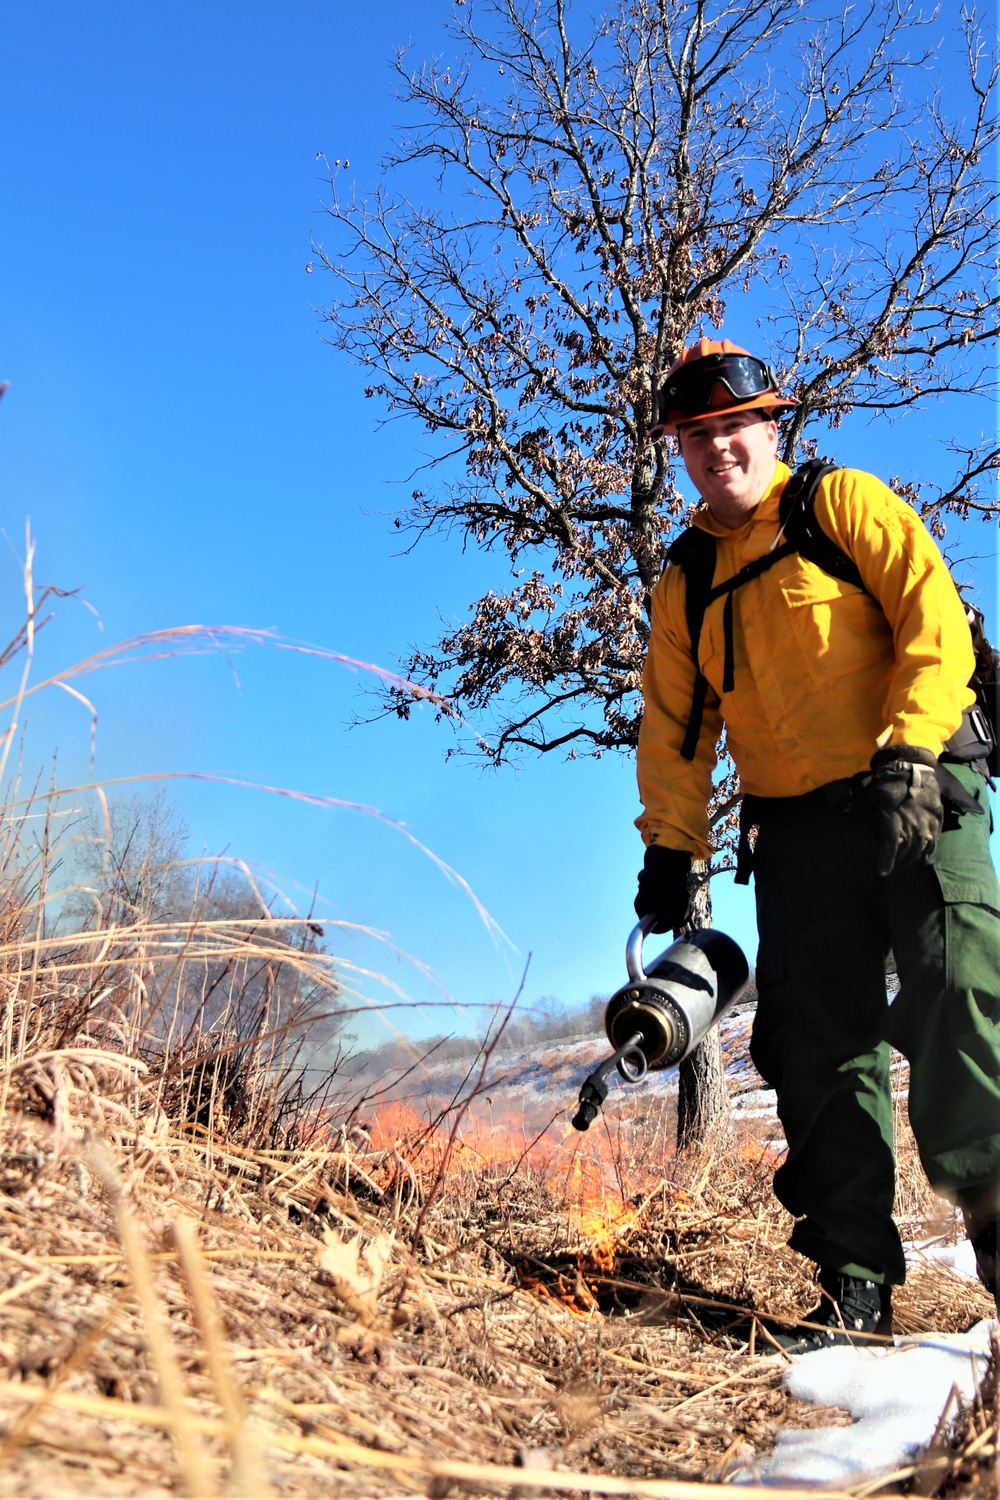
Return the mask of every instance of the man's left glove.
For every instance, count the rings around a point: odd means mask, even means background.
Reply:
[[[877,751],[871,761],[872,774],[869,786],[869,798],[877,816],[877,871],[880,876],[887,876],[895,870],[930,861],[943,826],[944,814],[938,778],[938,761],[933,752],[921,747],[893,746]]]
[[[664,933],[681,927],[687,916],[689,904],[688,877],[691,866],[691,857],[689,853],[668,848],[658,844],[652,844],[646,848],[643,868],[638,877],[638,891],[634,904],[637,917],[655,915],[656,921],[651,930],[656,933]]]

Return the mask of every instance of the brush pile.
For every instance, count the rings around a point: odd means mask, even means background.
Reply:
[[[784,1244],[788,1226],[768,1191],[774,1153],[748,1138],[716,1156],[672,1157],[662,1116],[632,1100],[611,1133],[581,1139],[560,1121],[534,1154],[471,1127],[484,1071],[433,1125],[409,1130],[339,1120],[333,1098],[306,1087],[293,1044],[319,995],[337,992],[329,962],[266,917],[191,915],[187,922],[102,916],[69,937],[46,937],[36,885],[8,879],[0,953],[0,1494],[45,1497],[101,1495],[381,1496],[564,1492],[678,1495],[678,1480],[722,1481],[769,1449],[780,1426],[828,1425],[847,1418],[795,1402],[782,1387],[783,1362],[768,1344],[766,1319],[795,1319],[811,1306],[813,1288]],[[987,1486],[997,1446],[993,1385],[972,1413],[961,1411],[914,1482],[922,1494]],[[898,1301],[898,1330],[967,1326],[991,1310],[985,1296],[941,1267],[918,1272]],[[901,1207],[909,1229],[922,1231],[941,1207],[924,1192],[914,1165],[903,1172]]]

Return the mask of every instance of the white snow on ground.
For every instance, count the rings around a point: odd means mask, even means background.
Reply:
[[[568,1115],[574,1111],[579,1090],[585,1078],[610,1054],[610,1046],[604,1034],[534,1044],[524,1049],[496,1052],[484,1086],[495,1100],[509,1098],[533,1116],[532,1105],[540,1099],[549,1113],[561,1104]],[[392,1072],[405,1073],[401,1064],[387,1074],[376,1051],[351,1060],[344,1068],[344,1080],[376,1084],[381,1098],[413,1100],[420,1113],[430,1099],[445,1102],[461,1089],[469,1069],[469,1058],[440,1062],[431,1055],[426,1062],[393,1083]],[[730,1060],[726,1071],[737,1114],[774,1114],[775,1094],[763,1087],[746,1053],[752,1015],[741,1011],[727,1016],[719,1027],[722,1046]],[[677,1093],[677,1069],[653,1069],[639,1086],[624,1083],[615,1072],[609,1079],[611,1108],[621,1098],[642,1101]]]
[[[786,1387],[801,1400],[848,1410],[855,1419],[853,1426],[782,1431],[772,1454],[738,1476],[737,1482],[789,1483],[856,1482],[863,1476],[887,1473],[910,1462],[931,1439],[954,1384],[966,1401],[971,1399],[986,1367],[992,1323],[984,1320],[964,1335],[929,1335],[898,1342],[895,1349],[863,1350],[846,1347],[823,1350],[796,1358],[785,1377]]]
[[[863,1477],[884,1474],[911,1463],[932,1438],[954,1385],[966,1403],[972,1398],[985,1371],[994,1322],[981,1321],[965,1334],[933,1334],[897,1339],[894,1349],[832,1348],[795,1358],[784,1379],[788,1390],[803,1401],[848,1411],[854,1419],[853,1426],[781,1431],[772,1454],[735,1475],[735,1483],[856,1483]],[[938,1237],[905,1246],[908,1265],[934,1259],[976,1280],[974,1256],[967,1240],[944,1245]]]
[[[977,1279],[975,1256],[971,1245],[966,1238],[954,1244],[943,1244],[940,1240],[932,1239],[905,1246],[908,1266],[923,1260],[931,1259],[950,1267],[957,1272],[974,1280]]]

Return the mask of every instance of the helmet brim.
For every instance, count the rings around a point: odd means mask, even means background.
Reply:
[[[746,411],[758,410],[767,411],[772,418],[785,412],[797,409],[799,403],[774,393],[763,393],[740,402],[732,401],[723,406],[714,406],[696,414],[672,417],[651,426],[647,433],[647,441],[654,442],[665,436],[678,436],[678,429],[707,417],[721,416]]]

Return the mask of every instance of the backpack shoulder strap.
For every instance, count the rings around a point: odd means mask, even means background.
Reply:
[[[698,650],[705,612],[711,596],[716,562],[716,538],[696,527],[689,527],[672,543],[667,553],[667,561],[683,570],[686,583],[685,609],[692,657],[696,673],[689,718],[680,752],[683,759],[694,760],[709,685],[699,666]]]
[[[716,542],[714,536],[692,525],[673,541],[666,554],[667,561],[683,571],[686,582],[685,610],[692,658],[697,665],[699,644],[703,620],[712,589],[716,562]]]
[[[702,727],[702,718],[705,713],[705,700],[708,695],[708,680],[699,665],[699,641],[702,637],[702,624],[712,591],[712,582],[715,576],[715,538],[696,526],[689,526],[667,549],[667,560],[684,572],[685,588],[684,609],[688,624],[688,635],[691,641],[691,658],[694,662],[694,690],[691,694],[691,708],[680,751],[685,760],[693,760]]]
[[[825,572],[841,581],[850,583],[865,590],[858,567],[844,550],[824,532],[815,515],[815,499],[818,486],[825,475],[835,471],[836,466],[814,458],[800,466],[786,485],[779,504],[779,513],[784,535],[794,550]]]

